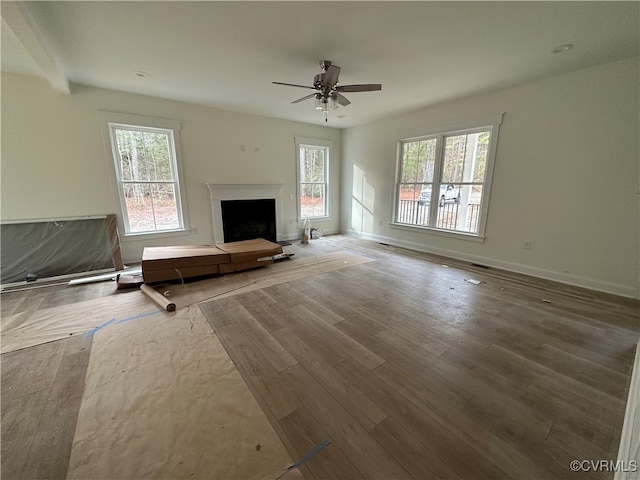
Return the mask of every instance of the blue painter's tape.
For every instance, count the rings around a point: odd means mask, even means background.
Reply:
[[[98,331],[104,328],[114,322],[115,322],[116,318],[113,318],[108,321],[104,323],[84,334],[84,338],[90,336],[94,334]]]
[[[294,464],[289,467],[279,476],[274,480],[279,480],[283,478],[287,473],[296,468],[298,468],[304,464],[308,461],[318,453],[325,448],[330,444],[330,439],[326,439],[318,445],[312,450]]]
[[[164,310],[159,310],[155,311],[126,318],[118,321],[117,323],[122,323],[132,321],[149,316],[164,312]]]
[[[94,334],[98,331],[114,323],[122,323],[136,320],[145,317],[157,314],[158,313],[164,312],[164,310],[158,310],[151,312],[147,313],[125,318],[116,322],[117,318],[113,318],[84,334],[84,338],[90,336]]]

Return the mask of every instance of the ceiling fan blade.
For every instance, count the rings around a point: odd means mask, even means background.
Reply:
[[[342,95],[338,93],[336,93],[336,97],[338,102],[341,106],[346,106],[350,104],[351,103],[347,98]]]
[[[298,103],[314,97],[316,96],[316,93],[315,93],[308,95],[294,101],[291,103]]]
[[[315,87],[288,83],[278,82],[272,82],[273,84],[287,86],[297,87],[311,89],[315,90]]]
[[[378,91],[382,89],[382,84],[358,84],[356,85],[347,85],[337,86],[334,90],[338,92],[359,92],[374,91]]]
[[[323,82],[326,85],[333,87],[338,81],[339,76],[341,68],[334,65],[329,65],[326,70],[324,75]]]

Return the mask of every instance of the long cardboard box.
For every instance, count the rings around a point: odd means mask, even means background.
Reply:
[[[205,265],[214,265],[231,262],[229,254],[215,246],[209,245],[194,245],[191,246],[145,247],[143,251],[142,264],[143,272],[155,270],[165,270],[180,267],[197,267]]]
[[[142,262],[142,270],[145,283],[151,283],[188,278],[199,276],[220,274],[260,267],[273,263],[271,259],[258,262],[259,258],[270,257],[282,253],[282,247],[278,244],[262,239],[257,239],[246,241],[207,245],[155,247],[144,247]]]
[[[243,262],[254,261],[259,258],[276,255],[282,253],[282,247],[278,244],[260,238],[256,239],[236,242],[216,244],[219,249],[229,254],[230,258],[230,263],[239,263]]]
[[[201,276],[214,275],[220,273],[219,265],[203,265],[205,266],[187,267],[177,267],[173,269],[169,269],[145,271],[143,275],[145,283],[153,283],[172,280],[183,279]]]
[[[244,262],[240,262],[224,264],[220,264],[220,274],[224,274],[262,267],[273,263],[273,260],[271,259],[258,261],[259,260],[253,260]]]

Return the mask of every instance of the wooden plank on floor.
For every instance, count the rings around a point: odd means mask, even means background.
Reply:
[[[388,415],[359,390],[354,384],[347,381],[342,376],[333,366],[314,351],[298,336],[288,328],[274,332],[275,337],[298,361],[304,368],[333,398],[337,400],[340,404],[367,432],[383,420]]]
[[[255,348],[259,350],[276,371],[280,372],[291,366],[295,365],[299,362],[281,345],[274,338],[250,312],[243,305],[238,305],[233,309],[228,310],[229,314],[244,328],[247,339]]]
[[[2,477],[10,479],[20,479],[26,466],[34,436],[36,435],[50,393],[48,389],[43,389],[11,400],[8,404],[2,419],[1,466]]]
[[[327,431],[331,438],[337,445],[354,464],[365,478],[406,478],[408,474],[359,424],[300,364],[288,369],[281,374],[289,388],[300,398],[311,413]]]
[[[302,406],[302,404],[279,376],[276,371],[246,337],[244,329],[238,325],[228,325],[214,330],[236,366],[247,382],[252,384],[266,404],[275,418],[281,419]]]
[[[85,383],[85,375],[88,366],[93,336],[66,339],[64,351],[56,377],[42,415],[38,430],[34,436],[33,440],[22,478],[36,478],[65,479],[66,475],[81,401]]]
[[[295,448],[299,458],[304,457],[325,439],[330,439],[330,435],[325,429],[313,416],[306,407],[302,407],[278,421],[280,425]],[[356,480],[364,478],[335,442],[327,447],[307,462],[307,466],[312,474],[319,479],[339,478],[346,480]]]

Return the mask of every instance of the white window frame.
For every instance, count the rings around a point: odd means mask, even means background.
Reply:
[[[503,113],[494,118],[431,129],[427,134],[407,136],[398,140],[397,147],[396,174],[394,192],[394,207],[392,212],[391,227],[396,228],[417,231],[455,238],[483,242],[485,238],[486,224],[488,215],[490,194],[492,183],[499,129],[502,122]],[[399,202],[400,187],[402,175],[403,147],[404,143],[436,138],[436,158],[434,170],[431,205],[438,205],[434,201],[439,193],[442,182],[442,170],[444,162],[443,142],[446,137],[458,135],[478,133],[484,131],[490,131],[490,136],[480,209],[477,233],[436,227],[437,210],[432,207],[429,212],[429,226],[408,224],[397,221]]]
[[[181,129],[181,122],[174,120],[112,112],[99,111],[98,120],[102,127],[106,150],[111,166],[110,170],[112,183],[120,203],[120,215],[118,215],[118,221],[122,237],[160,237],[189,232],[185,190],[183,176],[179,133]],[[128,215],[121,178],[119,155],[114,132],[117,128],[142,131],[167,133],[169,138],[169,147],[173,157],[174,188],[179,228],[134,232],[130,231],[128,219]]]
[[[325,215],[310,217],[308,218],[316,220],[330,219],[330,177],[329,179],[331,151],[333,146],[333,142],[329,140],[301,137],[295,136],[296,160],[296,172],[297,212],[298,222],[302,221],[307,217],[302,217],[301,192],[300,152],[300,147],[308,147],[317,148],[325,150],[324,169],[325,201]]]

